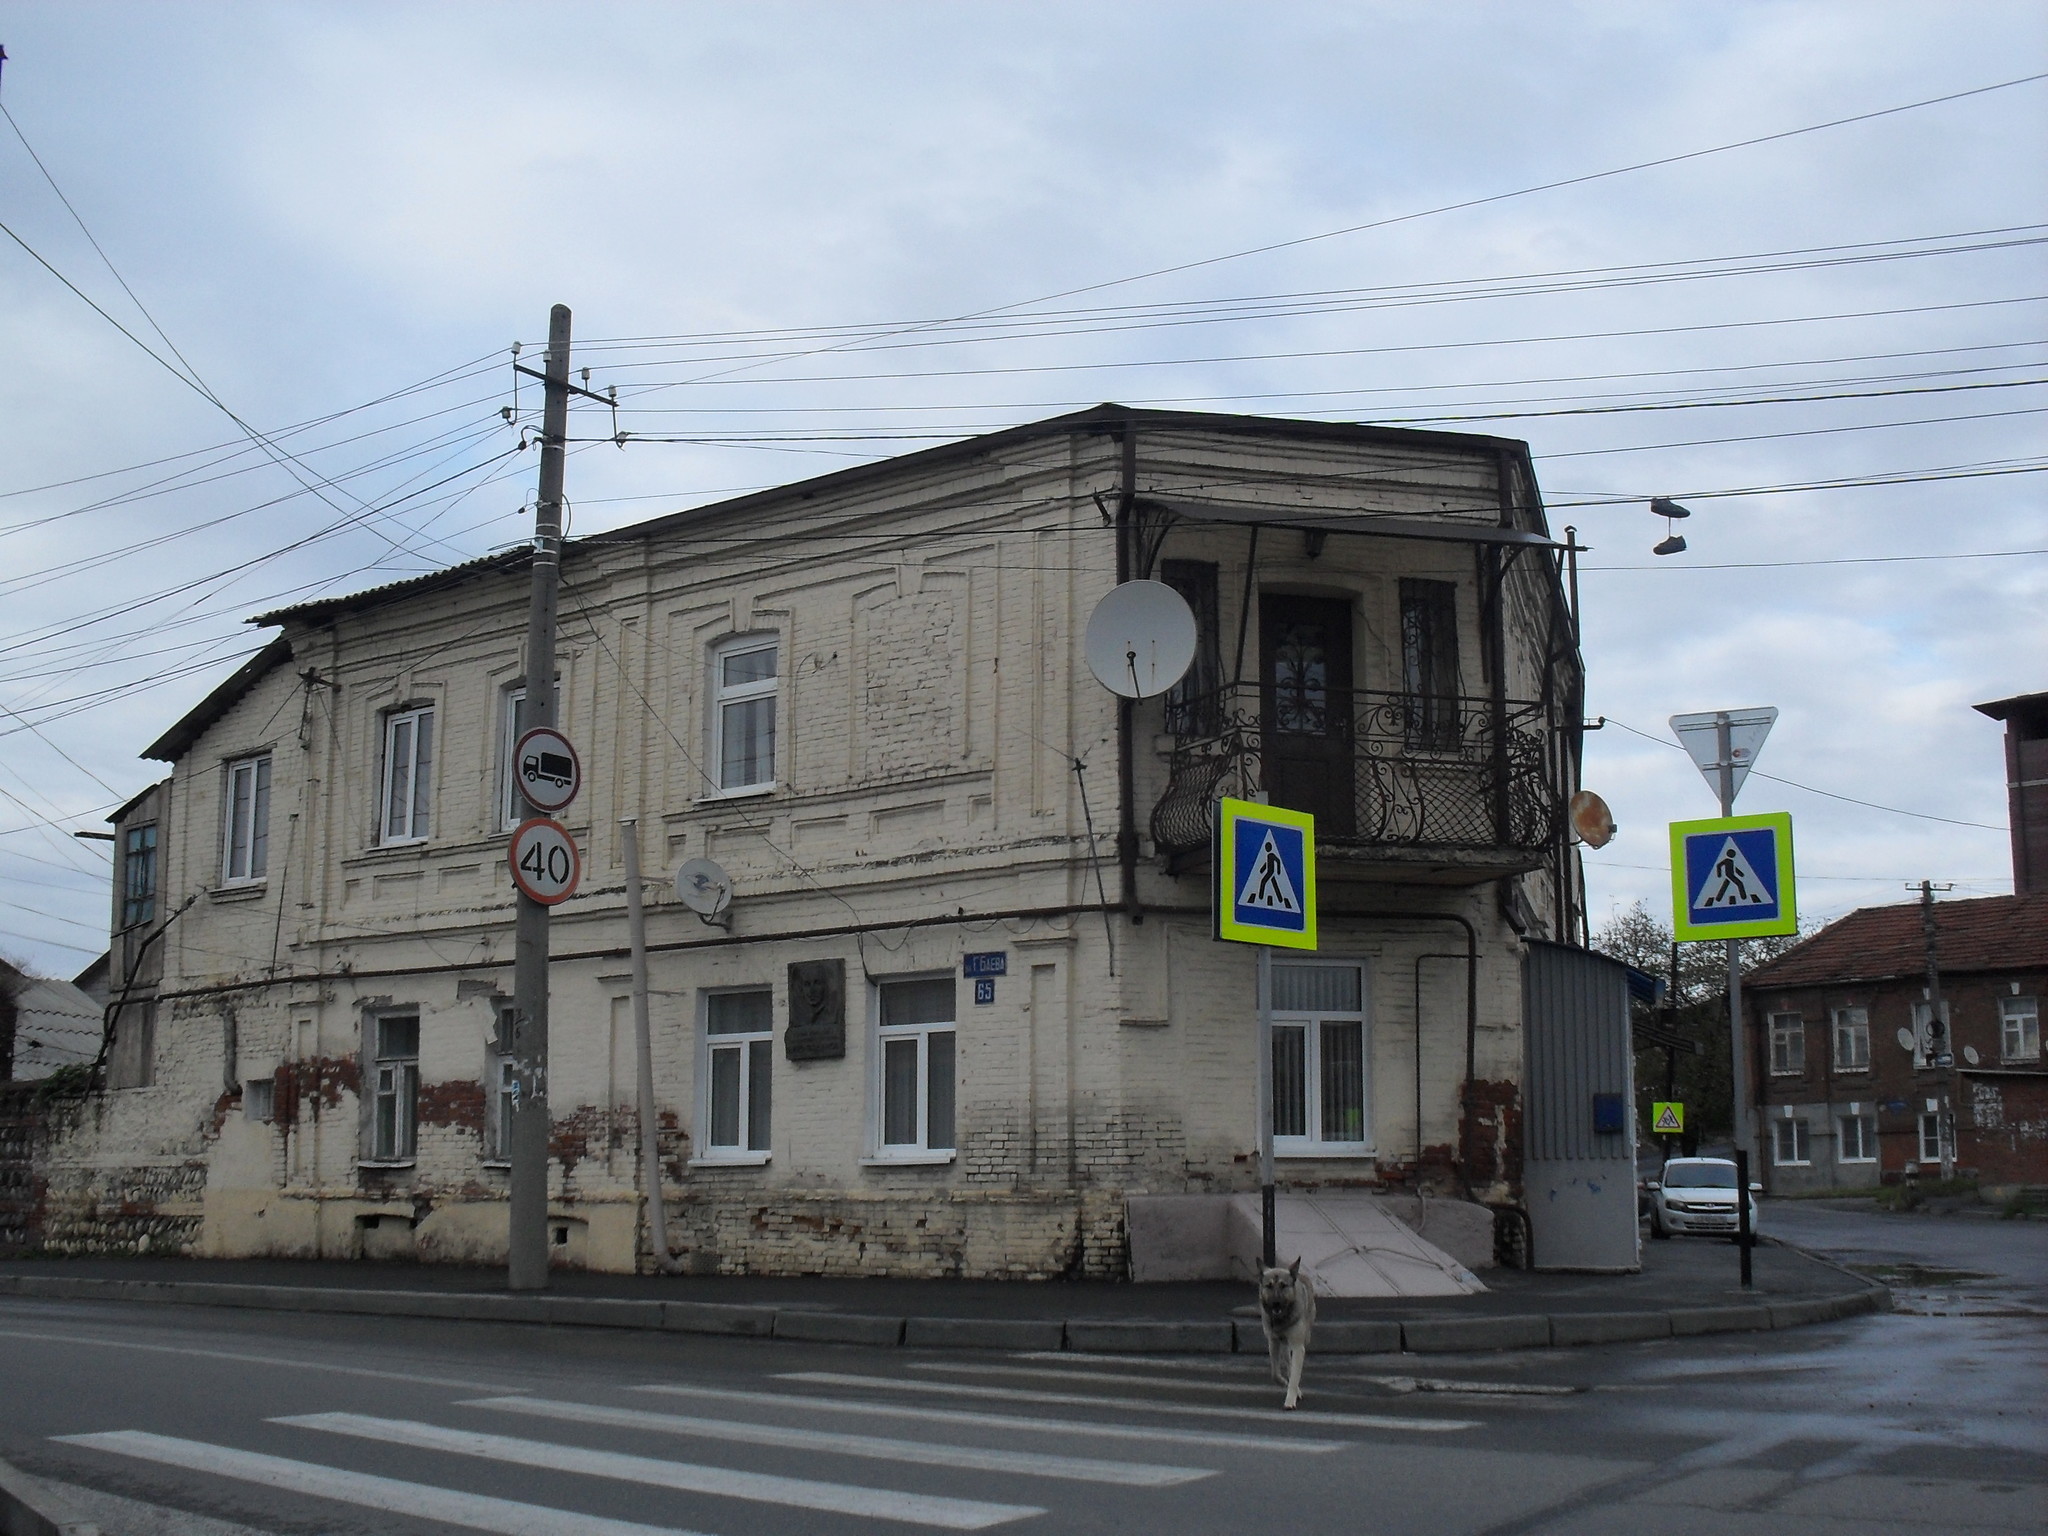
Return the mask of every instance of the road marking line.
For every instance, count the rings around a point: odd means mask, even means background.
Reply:
[[[777,1373],[780,1379],[819,1384],[944,1394],[1007,1401],[1086,1406],[1178,1415],[1236,1419],[1253,1418],[1263,1422],[1296,1423],[1430,1433],[1480,1428],[1478,1421],[1443,1419],[1398,1418],[1387,1416],[1162,1402],[1143,1398],[1123,1398],[1024,1390],[957,1383],[813,1371]]]
[[[904,1363],[908,1370],[976,1375],[1037,1377],[1076,1382],[1146,1385],[1213,1393],[1267,1393],[1270,1389],[1265,1379],[1227,1382],[1182,1379],[1129,1372],[1092,1371],[1083,1369],[1003,1365],[979,1362],[908,1361]]]
[[[342,1412],[277,1417],[270,1422],[425,1449],[704,1494],[961,1530],[976,1530],[1044,1513],[1043,1508],[909,1493],[666,1460]]]
[[[1292,1438],[1089,1421],[1039,1418],[971,1411],[954,1407],[916,1407],[902,1404],[672,1384],[647,1384],[628,1390],[784,1408],[848,1413],[866,1417],[884,1417],[1019,1430],[1093,1438],[1119,1438],[1222,1449],[1288,1453],[1323,1454],[1348,1448],[1350,1442]]]
[[[0,1329],[0,1337],[20,1338],[40,1342],[81,1344],[137,1351],[219,1359],[447,1387],[464,1391],[512,1392],[520,1389],[494,1383],[341,1365],[303,1359],[183,1346],[161,1345],[85,1335],[69,1335]]]
[[[111,1432],[54,1437],[57,1441],[343,1503],[510,1536],[691,1536],[695,1533],[573,1512],[138,1431]]]
[[[457,1406],[488,1408],[545,1418],[867,1458],[1070,1480],[1148,1487],[1173,1486],[1216,1475],[1214,1470],[1032,1453],[833,1432],[522,1397],[503,1397],[465,1401]]]

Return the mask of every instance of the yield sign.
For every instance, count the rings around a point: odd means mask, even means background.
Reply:
[[[1719,725],[1723,719],[1727,720],[1731,777],[1731,800],[1739,791],[1779,713],[1775,706],[1674,715],[1668,720],[1672,731],[1712,787],[1718,792],[1720,767]]]

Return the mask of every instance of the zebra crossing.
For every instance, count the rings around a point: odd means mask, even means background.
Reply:
[[[1272,1458],[1326,1458],[1360,1443],[1354,1436],[1448,1435],[1478,1427],[1471,1419],[1322,1410],[1292,1413],[1188,1399],[1195,1384],[1162,1361],[1158,1369],[1093,1369],[1082,1362],[1018,1373],[1065,1389],[1003,1384],[999,1367],[973,1382],[935,1380],[929,1375],[787,1370],[743,1387],[705,1379],[590,1385],[580,1397],[524,1390],[412,1403],[404,1416],[333,1410],[252,1417],[248,1445],[220,1444],[133,1427],[53,1437],[60,1443],[125,1461],[466,1529],[522,1536],[684,1536],[763,1530],[763,1505],[788,1514],[787,1530],[986,1530],[1086,1510],[1104,1497],[1164,1499]],[[1163,1504],[1154,1515],[1164,1525],[1174,1514]]]

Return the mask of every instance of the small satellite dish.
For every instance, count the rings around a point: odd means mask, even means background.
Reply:
[[[714,861],[703,858],[693,858],[681,864],[675,873],[675,886],[678,897],[688,908],[707,920],[718,917],[730,906],[732,898],[732,883],[728,874]]]
[[[1910,1052],[1915,1049],[1915,1036],[1913,1031],[1906,1027],[1900,1027],[1896,1037],[1901,1048]]]
[[[1570,804],[1570,821],[1573,831],[1581,842],[1592,848],[1603,848],[1613,837],[1618,829],[1613,821],[1609,807],[1599,795],[1590,791],[1581,790],[1573,795]]]
[[[1969,1065],[1974,1066],[1978,1065],[1980,1061],[1980,1054],[1974,1046],[1966,1046],[1963,1051],[1964,1058]]]
[[[1110,591],[1097,605],[1086,629],[1085,653],[1091,672],[1107,689],[1121,697],[1143,699],[1163,693],[1180,681],[1194,661],[1197,639],[1194,615],[1182,595],[1162,582],[1143,580],[1123,583]]]

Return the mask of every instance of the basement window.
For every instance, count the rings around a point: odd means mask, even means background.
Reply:
[[[1773,1140],[1773,1161],[1776,1166],[1801,1166],[1810,1164],[1810,1135],[1808,1122],[1803,1118],[1771,1120]]]

